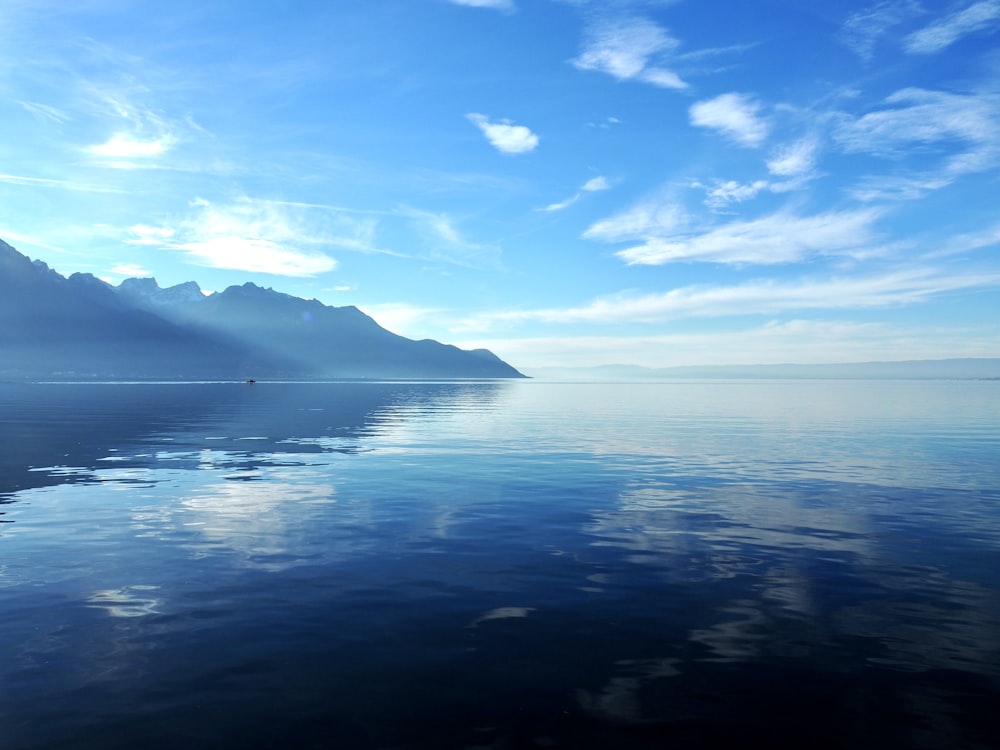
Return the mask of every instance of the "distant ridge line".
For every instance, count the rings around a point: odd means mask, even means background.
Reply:
[[[661,368],[651,368],[634,365],[605,365],[575,368],[551,367],[530,369],[529,374],[538,378],[593,379],[605,380],[610,379],[668,380],[684,378],[729,379],[927,379],[1000,380],[1000,358],[947,358],[942,359],[806,364],[789,363],[777,364],[730,365],[686,365]]]

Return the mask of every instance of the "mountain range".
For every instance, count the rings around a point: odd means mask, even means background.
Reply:
[[[520,378],[525,376],[486,349],[464,350],[432,340],[412,340],[388,331],[354,306],[332,307],[248,283],[206,296],[194,281],[162,289],[153,278],[128,279],[115,287],[89,274],[76,273],[65,278],[40,260],[31,260],[0,239],[0,378],[208,379],[471,378]]]

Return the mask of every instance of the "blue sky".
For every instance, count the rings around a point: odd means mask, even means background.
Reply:
[[[760,1],[413,0],[253,1],[5,0],[0,12],[0,238],[65,274],[88,271],[115,284],[128,276],[156,276],[162,287],[195,279],[208,291],[247,281],[332,305],[354,304],[402,335],[490,349],[521,369],[615,363],[646,365],[857,361],[1000,355],[1000,0]]]

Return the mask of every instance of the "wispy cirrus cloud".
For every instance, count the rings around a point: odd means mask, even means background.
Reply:
[[[578,201],[586,193],[603,191],[611,188],[611,183],[603,176],[599,176],[590,179],[582,185],[574,195],[562,201],[545,206],[541,211],[552,212],[559,211],[569,207]]]
[[[818,144],[816,138],[806,137],[774,149],[766,164],[769,174],[779,179],[760,179],[744,182],[733,180],[714,179],[706,183],[699,180],[692,183],[691,187],[704,190],[706,195],[705,204],[713,210],[727,209],[729,206],[751,200],[764,192],[775,193],[784,193],[802,189],[815,177],[815,166]]]
[[[707,262],[725,264],[777,264],[798,262],[816,256],[831,256],[866,257],[878,251],[872,247],[875,240],[873,225],[882,213],[878,210],[868,208],[858,210],[832,211],[805,217],[783,212],[751,220],[736,221],[696,234],[689,235],[648,237],[642,244],[615,253],[628,265],[660,265],[683,261]]]
[[[395,210],[393,214],[409,220],[411,230],[419,237],[422,248],[419,253],[421,257],[429,260],[449,263],[466,267],[497,267],[500,262],[501,249],[494,245],[473,242],[466,237],[458,227],[454,218],[447,213],[430,211],[403,206]]]
[[[995,147],[997,140],[998,101],[993,95],[969,95],[907,87],[885,98],[886,107],[855,119],[845,120],[834,132],[834,138],[849,152],[867,152],[883,156],[905,155],[913,147],[944,143],[950,146],[957,141],[969,144],[979,151],[986,145]]]
[[[136,264],[117,264],[110,269],[109,273],[113,275],[127,278],[134,277],[147,277],[152,275],[149,271],[140,265]]]
[[[64,124],[73,120],[74,118],[71,114],[63,109],[50,105],[37,102],[17,100],[17,103],[22,106],[25,110],[39,118],[60,124]]]
[[[917,176],[905,175],[876,175],[866,176],[847,189],[847,194],[853,199],[864,203],[894,201],[907,201],[921,199],[929,193],[946,187],[953,182],[953,176],[926,174]]]
[[[600,121],[587,123],[587,127],[605,129],[609,129],[622,123],[621,119],[611,116]]]
[[[845,117],[833,131],[833,139],[848,153],[866,153],[881,157],[897,159],[912,156],[915,150],[942,157],[941,167],[931,172],[861,180],[862,190],[856,197],[870,200],[879,197],[920,197],[928,191],[946,186],[960,175],[986,171],[1000,163],[1000,96],[994,93],[960,94],[914,88],[908,88],[896,92],[885,100],[885,108],[854,118]]]
[[[339,262],[329,255],[330,249],[403,258],[414,258],[467,267],[498,267],[501,250],[498,246],[473,242],[464,235],[453,217],[445,213],[400,206],[386,210],[358,210],[333,205],[242,197],[229,203],[217,203],[198,198],[192,202],[189,215],[179,220],[160,224],[137,224],[130,227],[126,243],[181,251],[198,265],[295,277],[313,277],[336,269]],[[384,246],[378,237],[391,233],[406,235],[410,249],[404,254]]]
[[[714,209],[722,209],[735,203],[739,203],[753,199],[762,192],[771,188],[771,183],[766,180],[755,180],[751,182],[743,183],[733,180],[717,180],[707,186],[699,182],[692,183],[692,188],[704,188],[706,195],[705,204]]]
[[[540,209],[541,211],[552,212],[562,211],[577,202],[582,195],[581,193],[577,193],[572,196],[564,200],[550,204]]]
[[[311,277],[334,270],[338,262],[324,254],[302,252],[285,244],[265,239],[235,235],[213,237],[177,244],[175,248],[183,250],[196,264],[214,268],[227,269],[291,277]]]
[[[619,242],[666,235],[685,231],[692,220],[680,204],[667,198],[652,198],[640,202],[628,209],[605,219],[599,220],[588,227],[583,234],[583,238],[609,242]]]
[[[980,231],[961,234],[951,237],[941,249],[928,254],[929,258],[953,255],[972,252],[982,249],[1000,246],[1000,224],[995,224]]]
[[[173,149],[179,142],[178,127],[153,110],[134,104],[126,91],[90,91],[89,96],[92,100],[95,115],[102,120],[111,133],[105,141],[84,146],[83,151],[94,157],[99,165],[121,168],[136,168],[150,165]]]
[[[373,227],[370,223],[339,215],[318,214],[308,207],[271,201],[242,198],[229,204],[216,204],[203,199],[192,201],[192,214],[173,225],[157,226],[139,224],[131,227],[131,244],[158,246],[182,252],[197,265],[292,277],[312,277],[334,270],[338,262],[324,251],[327,246],[360,250],[370,246]]]
[[[539,137],[526,126],[512,124],[510,120],[504,119],[492,121],[485,115],[478,113],[470,113],[465,116],[479,128],[493,147],[504,153],[513,154],[527,153],[535,149],[539,142]]]
[[[169,242],[177,232],[173,229],[168,227],[155,227],[143,224],[138,224],[130,227],[131,237],[125,241],[128,244],[154,246],[162,245]]]
[[[610,189],[611,185],[605,176],[598,176],[590,179],[581,186],[581,190],[585,192],[595,192]]]
[[[911,34],[905,39],[904,48],[907,52],[915,54],[930,54],[938,52],[959,41],[962,37],[979,31],[996,29],[1000,24],[1000,0],[981,0],[970,5],[964,9],[948,15]]]
[[[170,150],[178,140],[170,134],[165,134],[153,139],[143,139],[129,133],[119,132],[112,135],[106,142],[86,147],[87,152],[96,156],[114,159],[141,159],[159,156]]]
[[[512,0],[449,0],[452,4],[462,6],[497,10],[508,13],[513,12],[517,8]]]
[[[926,267],[888,272],[876,275],[789,279],[756,279],[734,285],[692,285],[652,294],[625,292],[600,297],[578,307],[506,311],[482,314],[464,321],[464,330],[492,330],[499,326],[535,321],[560,324],[589,323],[617,324],[624,323],[659,323],[686,318],[713,318],[752,315],[767,315],[799,311],[859,309],[917,304],[956,290],[1000,286],[1000,274],[955,274],[941,268]]]
[[[768,170],[771,174],[782,177],[799,177],[810,172],[814,169],[818,150],[818,141],[814,138],[806,137],[776,149],[767,163]]]
[[[914,0],[883,0],[869,7],[854,13],[846,20],[841,30],[840,39],[863,59],[868,60],[872,58],[876,44],[891,29],[925,12],[920,4]]]
[[[123,189],[104,185],[51,178],[43,178],[6,174],[0,174],[0,182],[4,182],[24,186],[54,188],[79,192],[108,193],[120,193],[127,192]]]
[[[582,50],[571,62],[578,69],[602,72],[621,80],[639,80],[661,88],[684,89],[689,86],[676,73],[655,63],[656,60],[668,56],[678,48],[679,42],[655,22],[644,18],[633,17],[606,19],[593,24],[588,28]]]
[[[740,145],[751,147],[759,146],[767,137],[769,128],[766,122],[760,115],[761,105],[748,96],[740,93],[726,93],[712,99],[697,102],[690,107],[689,112],[690,121],[695,126],[708,128],[719,132]]]

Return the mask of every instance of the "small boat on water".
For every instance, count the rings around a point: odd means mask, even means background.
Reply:
[[[248,378],[246,381],[247,384],[254,384],[256,383],[255,379],[251,378]]]

